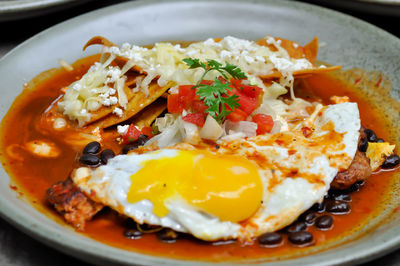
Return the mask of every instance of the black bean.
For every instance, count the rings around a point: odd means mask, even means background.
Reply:
[[[330,190],[329,193],[330,199],[336,200],[337,201],[341,201],[350,202],[351,200],[350,192],[346,190]]]
[[[143,146],[149,139],[147,135],[141,134],[138,138],[134,143],[138,146]]]
[[[355,192],[355,191],[359,191],[359,190],[363,185],[364,187],[365,181],[366,180],[359,180],[357,181],[353,184],[346,190],[344,190],[348,193]]]
[[[115,155],[115,153],[110,149],[106,149],[104,150],[100,153],[100,157],[103,164],[107,164],[108,160],[114,157]]]
[[[211,244],[215,246],[223,245],[227,245],[235,243],[236,241],[235,239],[231,239],[223,240],[224,239],[216,241],[210,242],[204,241],[203,243],[208,245],[208,244],[212,243]],[[200,241],[199,239],[195,239],[195,241]]]
[[[126,154],[130,151],[138,148],[138,146],[133,144],[129,144],[125,146],[124,146],[122,150],[122,153],[125,154]]]
[[[143,146],[148,140],[148,136],[143,134],[141,134],[138,138],[138,139],[133,142],[132,143],[125,146],[122,151],[123,154],[126,154],[131,150],[138,148],[139,146]]]
[[[350,194],[341,194],[337,195],[333,195],[332,198],[333,199],[337,201],[351,202],[351,198]]]
[[[140,231],[136,229],[126,229],[123,234],[126,238],[133,239],[138,239],[142,237],[143,233]]]
[[[90,166],[98,166],[100,163],[100,158],[98,156],[91,154],[84,154],[79,158],[79,162],[82,164]]]
[[[400,163],[400,159],[398,155],[394,154],[391,155],[385,158],[385,160],[381,167],[386,169],[395,167],[396,166]]]
[[[175,243],[178,238],[178,233],[170,229],[165,228],[158,232],[157,231],[157,235],[158,239],[164,242],[171,243]]]
[[[368,140],[366,138],[362,138],[358,146],[358,150],[361,152],[366,152],[368,148]]]
[[[365,180],[360,180],[356,181],[355,185],[359,187],[360,187],[364,186],[365,182]]]
[[[100,143],[96,141],[94,141],[89,143],[88,143],[83,150],[83,154],[96,154],[100,151],[101,147]]]
[[[320,213],[324,211],[325,211],[325,202],[320,202],[322,203],[316,203],[310,208],[313,210],[319,213]]]
[[[139,227],[143,233],[148,233],[157,231],[161,230],[161,227],[160,226],[145,224],[137,224],[137,227]]]
[[[377,143],[381,143],[385,142],[382,138],[378,138]]]
[[[350,207],[348,203],[344,202],[336,201],[329,201],[326,206],[326,210],[331,213],[336,214],[344,214],[349,212],[350,211]]]
[[[297,232],[306,230],[307,228],[307,227],[306,223],[299,221],[298,221],[294,223],[287,228],[286,231],[289,233]]]
[[[306,231],[302,231],[298,232],[290,233],[288,236],[288,240],[292,243],[296,245],[305,245],[311,243],[313,240],[313,235],[310,233]]]
[[[265,233],[259,236],[258,239],[259,244],[267,246],[275,246],[281,244],[283,239],[282,237],[279,233],[273,232],[268,232],[270,233]]]
[[[323,230],[327,230],[331,228],[333,224],[333,218],[329,215],[323,215],[319,217],[318,217],[315,222],[315,225],[318,229]]]
[[[374,131],[370,129],[367,129],[364,131],[367,137],[368,142],[377,142],[378,138]]]
[[[302,220],[308,225],[313,225],[317,216],[317,214],[316,213],[311,211],[312,212],[307,212],[302,215]]]

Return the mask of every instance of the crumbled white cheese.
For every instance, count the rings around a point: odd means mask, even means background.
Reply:
[[[113,111],[113,114],[115,114],[119,116],[120,117],[122,117],[123,113],[123,110],[120,108],[116,107]]]
[[[120,135],[124,135],[127,131],[129,127],[129,125],[118,125],[117,128],[117,130]]]
[[[274,65],[277,70],[283,73],[290,72],[292,72],[304,69],[308,69],[313,67],[311,63],[306,59],[302,58],[303,59],[290,59],[279,57],[275,56],[277,55],[273,55],[269,58]]]
[[[118,101],[117,97],[111,96],[113,97],[106,98],[104,99],[102,103],[103,103],[104,106],[110,106],[115,105]]]

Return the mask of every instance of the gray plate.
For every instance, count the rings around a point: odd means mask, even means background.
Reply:
[[[348,68],[359,67],[370,70],[381,70],[391,77],[395,89],[392,93],[399,99],[400,75],[399,65],[400,59],[400,40],[393,36],[366,23],[339,13],[306,4],[276,0],[260,1],[150,1],[128,2],[106,8],[75,18],[46,30],[20,45],[0,60],[0,87],[2,96],[0,100],[0,112],[1,118],[9,108],[13,99],[21,92],[23,84],[42,71],[58,66],[57,60],[62,59],[72,62],[83,56],[97,52],[96,48],[90,47],[87,52],[82,53],[82,47],[87,40],[96,35],[102,35],[119,44],[127,41],[137,44],[146,44],[167,40],[195,40],[230,35],[250,39],[257,39],[267,34],[295,40],[305,44],[315,36],[328,45],[320,51],[319,59]],[[181,265],[195,264],[205,265],[194,261],[180,261],[130,252],[108,246],[76,233],[72,228],[54,222],[22,200],[9,187],[9,176],[0,168],[0,210],[3,217],[20,229],[50,246],[81,259],[99,264],[118,263],[122,264]],[[390,220],[386,220],[375,230],[357,239],[355,234],[346,242],[337,247],[309,256],[275,262],[280,265],[320,265],[347,264],[365,261],[384,254],[397,247],[400,242],[400,215],[394,215]],[[383,217],[379,217],[372,222],[376,222]]]
[[[89,0],[0,0],[0,21],[5,21],[21,19],[41,15],[58,10],[64,8],[83,3]]]

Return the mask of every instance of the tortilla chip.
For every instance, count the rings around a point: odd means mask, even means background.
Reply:
[[[303,78],[313,74],[319,74],[326,73],[341,69],[341,66],[331,66],[329,67],[318,67],[310,69],[306,69],[295,71],[293,72],[293,76],[295,76],[297,78]],[[262,79],[268,79],[279,78],[283,75],[279,72],[280,71],[274,70],[271,74],[263,75],[258,76]]]
[[[151,104],[145,108],[131,119],[131,123],[140,128],[146,127],[151,125],[156,118],[163,112],[167,109],[167,103],[165,99],[159,98]]]
[[[102,45],[108,47],[117,46],[117,45],[110,41],[106,38],[101,36],[96,36],[92,38],[84,45],[83,50],[84,50],[88,47],[92,45],[96,45],[97,44]]]
[[[306,56],[304,52],[304,49],[301,45],[294,41],[289,40],[280,38],[275,38],[273,39],[278,40],[281,42],[280,46],[286,50],[291,58],[299,59],[301,58],[305,58]],[[262,46],[266,46],[272,51],[278,51],[278,49],[272,44],[268,44],[266,39],[262,39],[258,41],[257,40],[257,44]]]
[[[147,97],[145,93],[140,91],[136,93],[132,99],[128,101],[126,109],[121,117],[115,114],[111,113],[115,107],[113,108],[108,108],[112,110],[108,112],[108,115],[94,123],[96,127],[102,128],[106,128],[124,121],[132,117],[159,98],[159,97],[171,87],[173,86],[173,82],[169,82],[166,86],[160,87],[156,82],[151,84],[150,84],[148,88],[149,94]],[[91,122],[91,127],[93,124]]]
[[[318,39],[316,36],[312,41],[303,47],[297,43],[297,42],[280,38],[273,38],[276,40],[280,40],[280,46],[286,50],[291,58],[298,59],[304,58],[313,64],[314,67],[311,69],[306,69],[292,72],[294,77],[301,78],[308,76],[308,75],[325,73],[337,70],[341,68],[341,66],[334,66],[323,68],[314,66],[318,51]],[[283,75],[279,71],[275,70],[270,74],[258,76],[263,79],[268,79],[279,78]],[[272,44],[267,44],[266,39],[262,39],[258,41],[257,40],[257,44],[269,47],[273,51],[279,50]]]
[[[309,61],[314,65],[318,52],[319,45],[318,43],[318,39],[317,37],[313,37],[315,38],[309,43],[303,47],[305,58]]]

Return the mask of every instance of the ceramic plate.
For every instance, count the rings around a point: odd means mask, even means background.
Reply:
[[[136,44],[146,44],[168,40],[177,40],[188,41],[228,35],[249,39],[258,39],[267,34],[295,40],[304,45],[315,36],[327,45],[320,51],[319,59],[348,68],[359,67],[369,70],[380,70],[390,76],[395,90],[391,93],[399,100],[400,76],[400,40],[388,33],[366,23],[345,15],[325,9],[291,1],[272,0],[264,1],[150,1],[132,1],[109,7],[80,16],[55,26],[33,37],[16,48],[0,60],[0,87],[2,95],[0,99],[0,116],[4,115],[14,98],[21,92],[23,84],[39,73],[53,67],[58,67],[58,60],[63,59],[72,62],[83,56],[97,52],[99,48],[91,48],[83,54],[82,47],[87,40],[96,35],[102,35],[119,44],[127,41]],[[205,264],[193,261],[178,261],[171,259],[144,255],[115,248],[92,240],[75,232],[72,228],[54,222],[28,204],[9,188],[10,179],[5,171],[0,169],[0,208],[2,216],[18,228],[52,247],[79,258],[98,264],[107,264],[111,263],[130,264],[172,265]],[[351,235],[345,243],[313,255],[275,262],[280,265],[318,265],[322,262],[327,265],[360,262],[382,255],[398,247],[400,240],[400,213],[391,215],[390,219],[385,219],[399,199],[397,194],[393,192],[393,199],[389,204],[386,213],[371,222],[381,224],[364,236]]]

